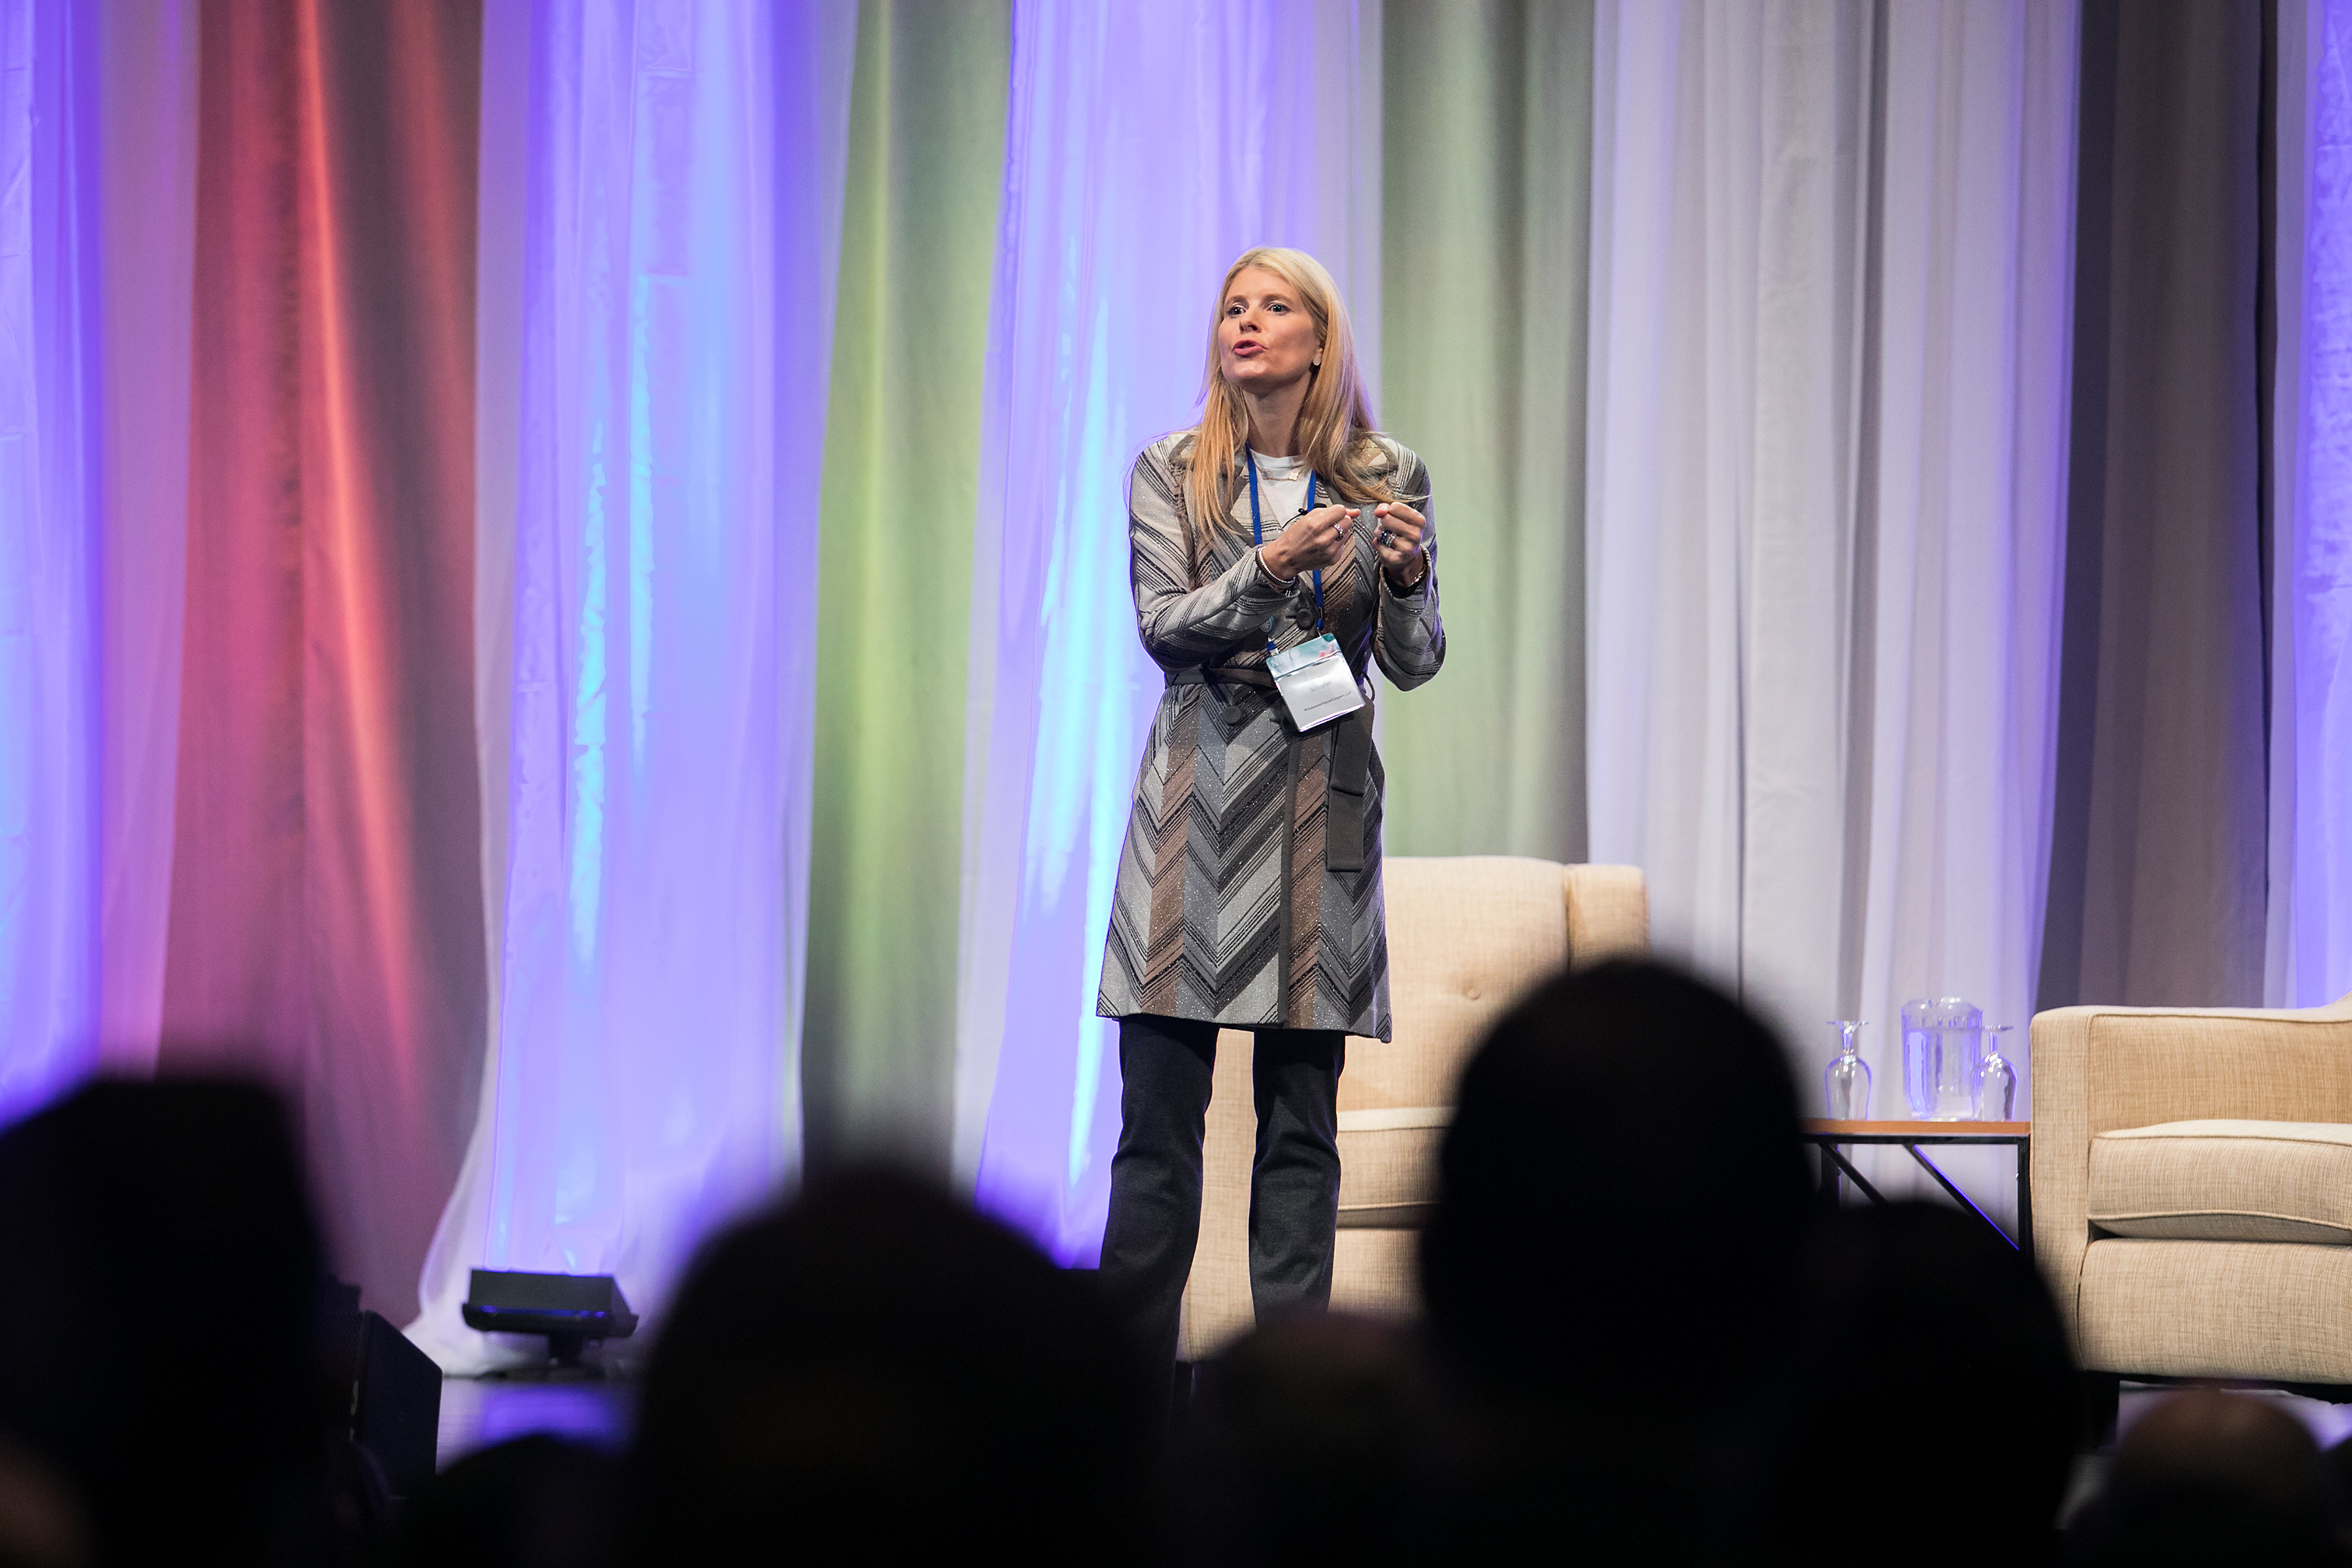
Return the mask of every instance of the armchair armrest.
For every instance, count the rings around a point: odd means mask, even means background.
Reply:
[[[2035,1254],[2072,1340],[2077,1333],[2081,1271],[2088,1245],[2087,1180],[2091,1140],[2099,1132],[2179,1121],[2213,1119],[2352,1122],[2352,995],[2324,1007],[2294,1010],[2071,1007],[2038,1014],[2032,1022],[2032,1167]]]
[[[1628,866],[1573,864],[1561,867],[1568,926],[1568,955],[1570,967],[1583,967],[1613,957],[1643,957],[1650,952],[1649,920],[1645,877],[1641,868]]]

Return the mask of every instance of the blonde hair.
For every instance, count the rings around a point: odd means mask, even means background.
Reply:
[[[1218,337],[1225,301],[1240,271],[1255,267],[1274,273],[1297,290],[1317,328],[1322,364],[1312,371],[1298,417],[1297,446],[1312,472],[1321,476],[1338,501],[1359,505],[1399,499],[1385,471],[1389,458],[1372,439],[1373,423],[1361,384],[1349,318],[1334,279],[1319,262],[1302,250],[1257,246],[1245,251],[1226,269],[1213,311],[1203,385],[1203,417],[1192,435],[1182,489],[1189,511],[1215,527],[1234,527],[1231,505],[1245,480],[1242,454],[1249,437],[1249,417],[1240,393],[1223,375]]]

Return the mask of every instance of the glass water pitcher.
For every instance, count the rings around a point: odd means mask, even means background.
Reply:
[[[1978,1116],[1983,1068],[1983,1016],[1980,1009],[1961,997],[1908,1001],[1902,1008],[1906,1094],[1913,1118],[1921,1121],[1971,1121]]]

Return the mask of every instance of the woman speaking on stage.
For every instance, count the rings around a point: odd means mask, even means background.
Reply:
[[[1382,770],[1372,745],[1372,663],[1400,689],[1435,676],[1444,659],[1426,468],[1413,452],[1370,426],[1345,309],[1328,271],[1303,251],[1261,247],[1230,267],[1214,306],[1201,425],[1155,441],[1136,458],[1129,489],[1131,579],[1141,642],[1168,681],[1150,732],[1118,868],[1097,1013],[1118,1019],[1123,1123],[1113,1167],[1100,1280],[1144,1345],[1172,1367],[1181,1301],[1199,1235],[1203,1130],[1219,1028],[1253,1031],[1256,1126],[1248,1262],[1257,1317],[1328,1304],[1339,1184],[1336,1098],[1347,1036],[1391,1037],[1381,865]]]

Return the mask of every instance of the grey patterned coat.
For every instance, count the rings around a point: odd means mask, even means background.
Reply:
[[[1246,491],[1234,500],[1234,528],[1196,527],[1181,501],[1188,431],[1156,441],[1136,459],[1129,486],[1130,570],[1141,642],[1170,679],[1150,730],[1120,858],[1097,1011],[1103,1017],[1146,1014],[1213,1021],[1229,1027],[1335,1030],[1388,1039],[1391,1031],[1380,861],[1383,772],[1370,742],[1370,707],[1301,736],[1265,670],[1266,623],[1283,648],[1317,636],[1308,578],[1287,589],[1263,569],[1252,546]],[[1369,508],[1358,517],[1350,558],[1323,574],[1325,618],[1369,700],[1372,662],[1400,689],[1418,687],[1437,673],[1445,654],[1435,569],[1434,518],[1426,468],[1412,450],[1380,436],[1394,489],[1429,517],[1430,567],[1413,593],[1397,595],[1381,573]]]

